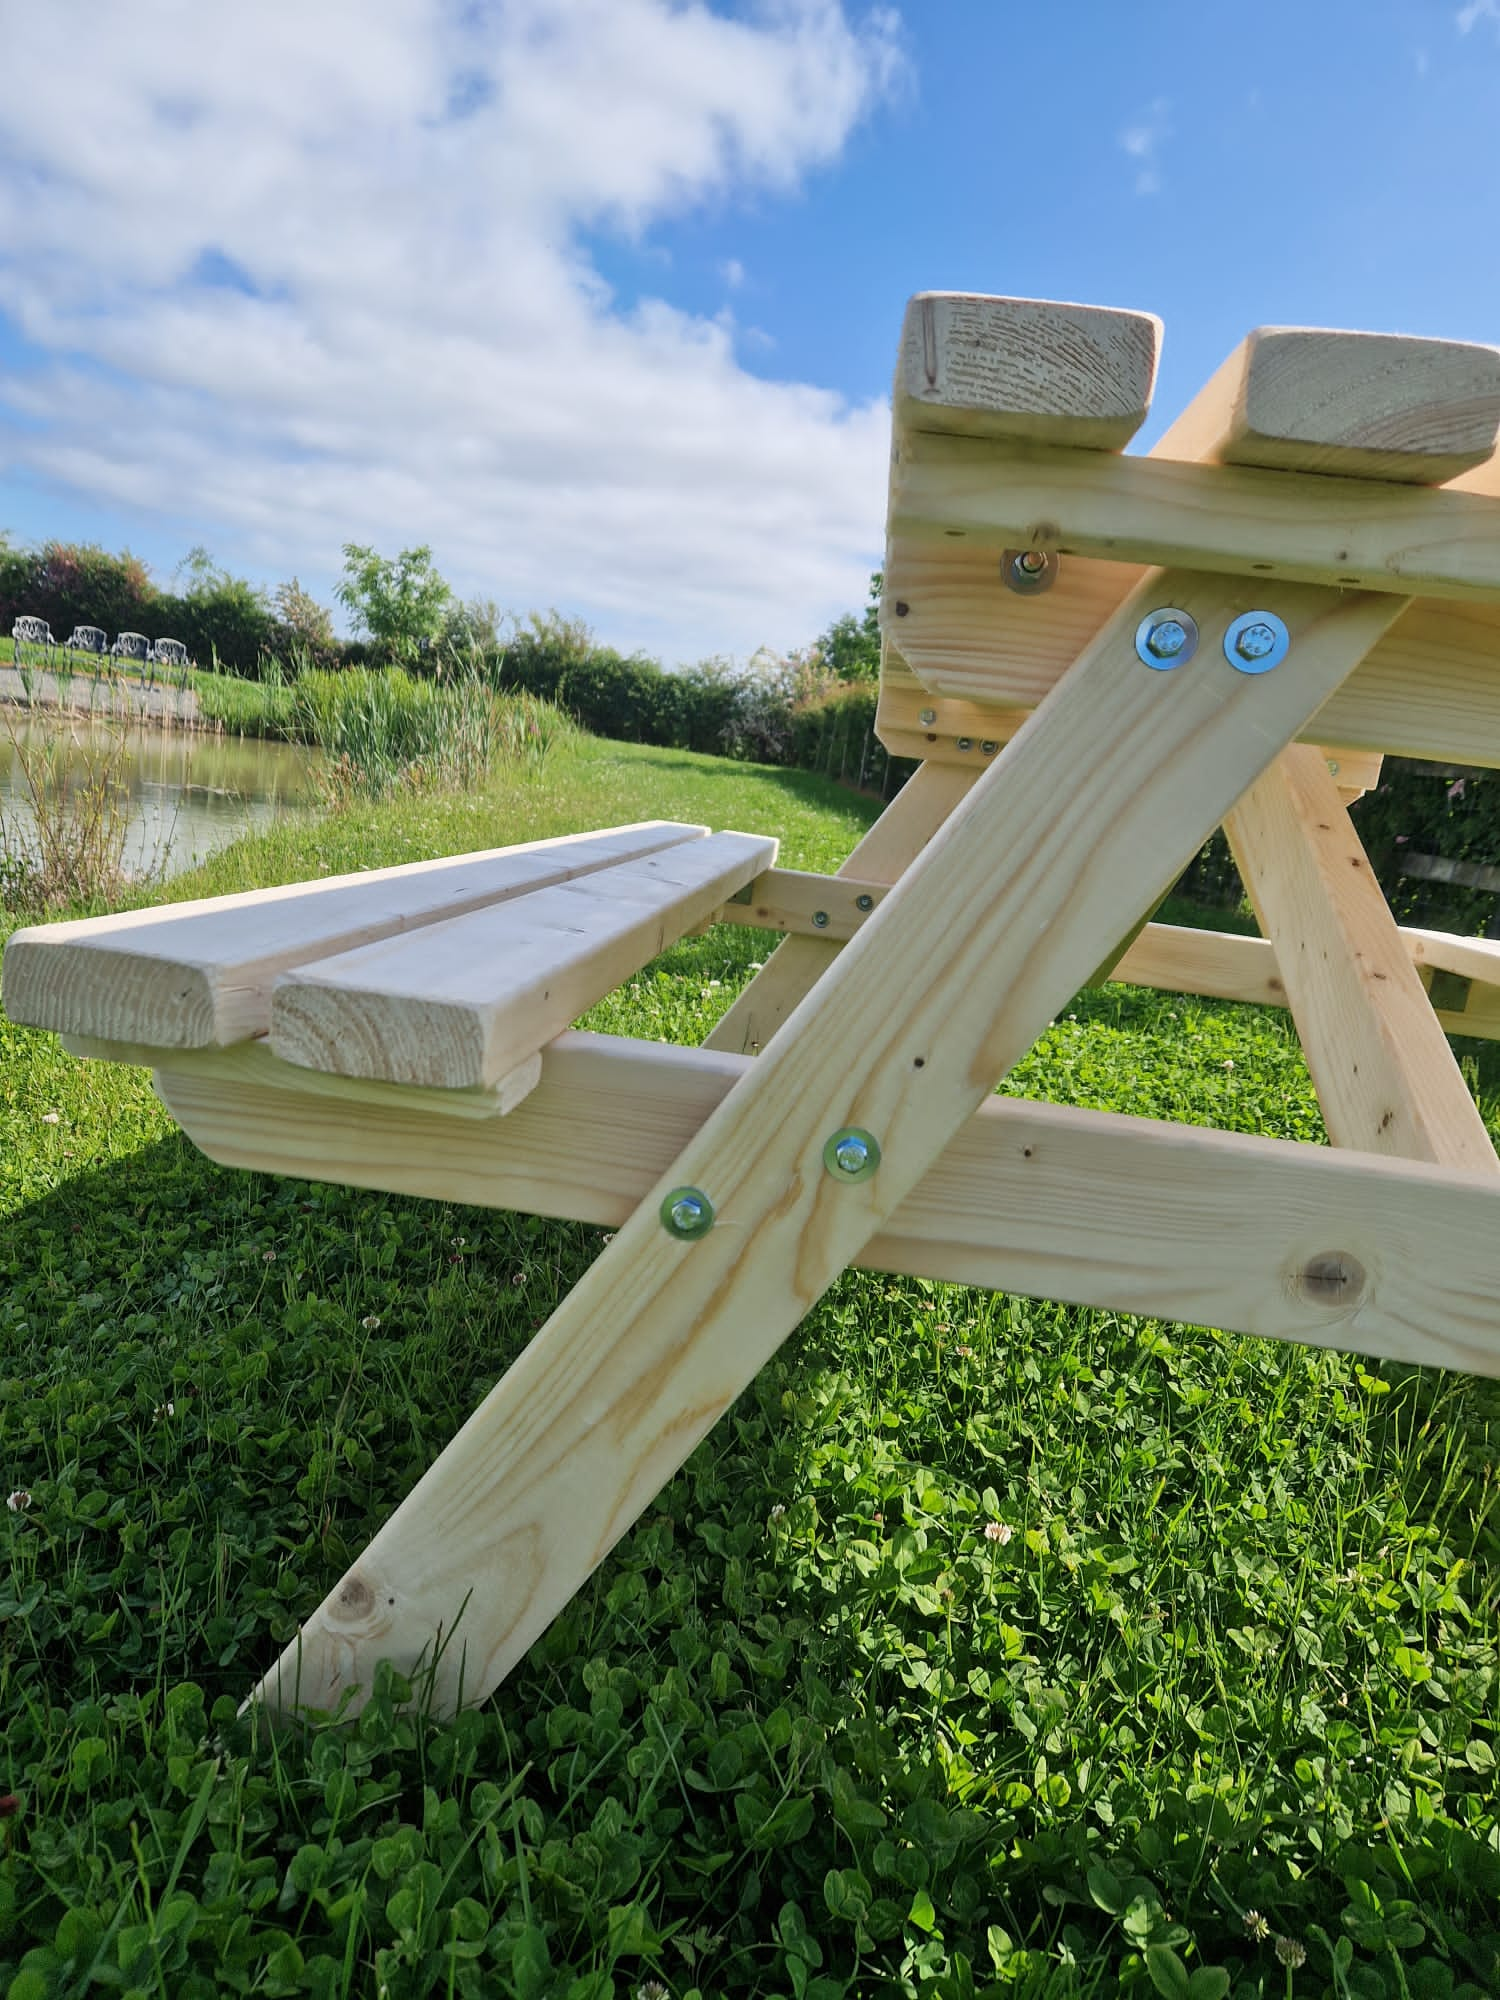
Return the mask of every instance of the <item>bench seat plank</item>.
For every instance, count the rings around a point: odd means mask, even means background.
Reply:
[[[11,937],[4,955],[3,994],[7,1014],[17,1023],[115,1041],[178,1049],[223,1046],[267,1032],[273,980],[290,966],[424,926],[676,845],[703,840],[707,827],[655,821],[287,886],[23,929]]]
[[[277,981],[272,995],[270,1045],[286,1061],[342,1075],[456,1090],[488,1087],[771,866],[778,846],[772,838],[731,832],[696,841],[427,929],[419,937],[395,937],[289,971]]]

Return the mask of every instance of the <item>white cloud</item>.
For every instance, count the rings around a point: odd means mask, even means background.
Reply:
[[[851,21],[840,0],[767,0],[755,17],[730,19],[685,0],[276,0],[228,11],[181,0],[75,0],[67,9],[0,0],[0,45],[25,88],[0,93],[0,302],[47,364],[0,382],[0,462],[98,501],[190,519],[222,561],[331,578],[342,542],[430,543],[449,578],[519,609],[550,603],[584,608],[615,641],[659,646],[672,657],[798,641],[863,592],[883,516],[885,406],[852,407],[831,389],[759,378],[739,366],[733,320],[695,318],[656,298],[623,310],[588,257],[586,231],[640,233],[710,197],[789,189],[837,156],[852,128],[889,86],[898,64],[893,16]]]
[[[1159,193],[1163,184],[1158,157],[1159,148],[1172,134],[1168,120],[1169,100],[1160,98],[1151,103],[1143,116],[1123,130],[1119,136],[1120,147],[1137,165],[1132,189],[1139,197]]]
[[[739,259],[731,258],[724,261],[720,267],[720,274],[726,286],[732,289],[738,289],[744,284],[746,277],[745,267]]]
[[[1466,4],[1460,8],[1455,17],[1456,23],[1460,33],[1467,35],[1480,20],[1487,20],[1500,30],[1500,0],[1466,0]]]

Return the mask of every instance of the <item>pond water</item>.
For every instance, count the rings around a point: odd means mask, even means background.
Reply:
[[[5,709],[0,710],[0,819],[8,819],[24,841],[34,823],[26,771],[62,758],[68,777],[82,781],[90,769],[106,767],[127,819],[123,867],[128,875],[176,874],[244,833],[313,803],[310,752],[300,746],[148,727],[129,728],[86,718],[39,717]]]

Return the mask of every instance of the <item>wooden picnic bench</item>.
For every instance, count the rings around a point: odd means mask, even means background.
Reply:
[[[381,1657],[425,1678],[440,1709],[483,1698],[507,1673],[836,1276],[853,1264],[1500,1374],[1500,1163],[1444,1033],[1500,1033],[1500,944],[1396,927],[1346,810],[1389,752],[1500,766],[1500,353],[1444,341],[1271,328],[1249,337],[1148,454],[1125,453],[1151,402],[1160,327],[1147,314],[936,293],[910,304],[896,374],[879,730],[922,767],[834,876],[782,870],[768,838],[655,823],[16,934],[5,953],[4,998],[13,1018],[59,1030],[77,1053],[149,1064],[167,1106],[206,1153],[229,1164],[605,1223],[617,1232],[586,1275],[329,1594],[256,1691],[279,1710],[360,1700]],[[1103,976],[1290,1008],[1333,1144],[1318,1147],[995,1097],[995,1086],[1082,985]],[[714,919],[787,933],[700,1050],[573,1032],[568,1023],[675,939]],[[1231,938],[1144,921],[1195,850],[1223,822],[1264,935]]]

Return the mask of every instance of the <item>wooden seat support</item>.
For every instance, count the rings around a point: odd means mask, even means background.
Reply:
[[[1250,337],[1147,456],[1124,453],[1151,402],[1159,327],[1147,314],[929,293],[910,305],[896,373],[880,727],[888,745],[927,761],[834,877],[777,869],[771,841],[659,824],[211,904],[19,933],[5,957],[5,1002],[18,1017],[62,1030],[77,1053],[146,1062],[185,1131],[222,1162],[609,1223],[618,1234],[320,1606],[256,1692],[278,1710],[357,1703],[386,1656],[450,1711],[499,1682],[835,1276],[855,1263],[1500,1373],[1500,1164],[1443,1031],[1500,1033],[1500,946],[1396,927],[1346,814],[1388,749],[1500,764],[1500,354],[1462,344],[1274,328]],[[1100,967],[1123,979],[1290,1006],[1333,1142],[1327,1149],[994,1099],[994,1085]],[[673,938],[713,916],[788,933],[700,1051],[566,1033],[569,1020]],[[1221,938],[1142,921],[1205,837],[1225,823],[1266,936]],[[1184,641],[1155,652],[1142,635],[1169,612]]]

